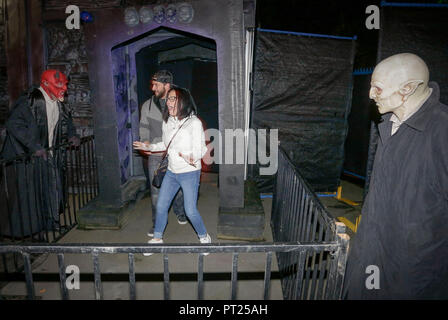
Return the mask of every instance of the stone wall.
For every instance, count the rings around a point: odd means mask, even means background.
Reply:
[[[5,42],[5,32],[4,9],[4,2],[0,0],[0,151],[2,146],[5,134],[4,125],[8,114],[9,108],[9,100],[7,88],[8,88],[7,77],[6,57]]]
[[[8,107],[9,101],[7,89],[7,69],[5,43],[5,32],[4,9],[4,2],[0,0],[0,128],[3,126],[7,116],[9,108]]]
[[[46,46],[46,64],[47,68],[54,68],[63,72],[68,76],[70,80],[67,93],[67,98],[66,103],[71,110],[77,131],[81,136],[87,136],[93,134],[93,127],[91,101],[90,102],[91,93],[88,76],[88,66],[83,28],[82,25],[80,30],[69,30],[65,28],[65,23],[58,22],[46,23],[44,28],[45,36],[44,46]]]

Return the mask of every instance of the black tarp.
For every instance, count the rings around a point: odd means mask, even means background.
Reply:
[[[354,75],[354,85],[351,111],[348,120],[348,128],[349,126],[345,147],[345,155],[344,170],[357,175],[364,177],[366,176],[368,154],[371,122],[372,119],[379,119],[379,114],[376,105],[369,97],[370,84],[371,74]]]
[[[251,127],[255,129],[278,129],[280,144],[315,191],[335,191],[338,187],[344,159],[344,144],[348,128],[347,117],[350,109],[352,90],[352,77],[355,41],[351,39],[305,36],[297,34],[287,34],[272,32],[257,31],[254,66],[254,85]],[[256,166],[250,171],[262,192],[272,191],[272,176],[259,176]]]
[[[430,73],[430,80],[438,83],[440,88],[440,101],[448,105],[448,7],[402,7],[384,6],[381,11],[381,21],[379,37],[379,44],[377,60],[379,62],[384,59],[395,54],[407,52],[416,54],[424,60],[428,66]],[[366,191],[367,191],[375,153],[377,144],[378,134],[376,124],[372,123],[370,142],[368,156]]]

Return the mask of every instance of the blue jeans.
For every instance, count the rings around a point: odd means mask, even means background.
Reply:
[[[185,173],[175,174],[168,169],[161,186],[158,199],[156,213],[156,221],[154,233],[154,238],[163,238],[163,234],[167,224],[169,208],[173,199],[181,187],[184,197],[184,206],[186,214],[193,226],[199,238],[204,238],[207,234],[206,229],[197,207],[198,192],[200,179],[201,170],[194,171]]]
[[[160,189],[152,185],[152,181],[154,177],[154,172],[159,166],[160,162],[162,158],[161,156],[152,155],[148,157],[148,183],[150,186],[151,195],[152,213],[152,219],[153,227],[155,226],[156,214],[156,210]],[[173,210],[177,217],[185,215],[184,206],[184,201],[183,197],[182,190],[179,190],[174,200],[173,205]]]

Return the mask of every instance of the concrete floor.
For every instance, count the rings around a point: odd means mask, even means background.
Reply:
[[[119,230],[80,230],[76,228],[69,232],[59,243],[146,243],[149,239],[146,234],[150,225],[150,198],[146,197],[137,203],[132,210],[124,227]],[[170,285],[170,299],[180,299],[197,300],[197,284],[196,279],[198,258],[197,254],[169,254]],[[230,300],[231,290],[230,274],[232,269],[232,254],[211,254],[204,258],[204,300]],[[129,299],[128,258],[127,254],[101,254],[100,259],[104,299],[111,300]],[[137,299],[152,300],[163,299],[163,258],[160,253],[149,257],[135,254],[136,285]],[[238,281],[237,299],[256,300],[263,298],[263,279],[266,255],[262,253],[240,254],[238,267],[239,277],[246,279]],[[234,243],[243,241],[236,241],[217,239],[218,205],[217,174],[203,174],[198,207],[208,231],[214,243]],[[35,291],[38,299],[61,299],[58,277],[57,260],[56,255],[42,255],[33,264],[33,275],[41,277],[43,281],[35,281]],[[69,290],[70,299],[94,299],[93,264],[91,255],[72,254],[65,256],[65,264],[78,266],[81,273],[81,281],[80,290]],[[165,243],[199,243],[191,224],[178,225],[175,215],[171,211],[164,237]],[[360,212],[360,206],[350,206],[333,198],[323,197],[319,199],[334,217],[344,216],[353,221]],[[25,283],[13,282],[6,285],[0,292],[4,298],[22,297],[26,295]],[[343,197],[356,201],[362,201],[362,188],[342,179]],[[265,211],[265,242],[272,242],[272,233],[269,225],[272,199],[266,198],[262,200]],[[273,279],[271,283],[269,299],[282,300],[280,281]],[[274,275],[278,268],[275,257],[271,268]],[[52,277],[51,281],[45,278],[48,274]],[[83,274],[91,276],[85,281]],[[347,228],[349,235],[354,234]]]

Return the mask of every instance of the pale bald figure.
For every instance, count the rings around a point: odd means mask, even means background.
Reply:
[[[382,61],[375,69],[372,75],[369,97],[375,101],[381,114],[392,112],[402,122],[409,118],[423,103],[428,98],[432,91],[428,86],[429,76],[429,71],[427,66],[423,60],[414,54],[407,53],[403,53],[388,58]]]
[[[378,126],[379,137],[368,194],[363,205],[361,222],[349,253],[344,286],[344,299],[448,299],[448,107],[439,102],[439,88],[436,82],[429,82],[429,71],[425,62],[415,54],[401,53],[390,57],[380,62],[376,67],[372,75],[369,96],[375,101],[382,118]]]

